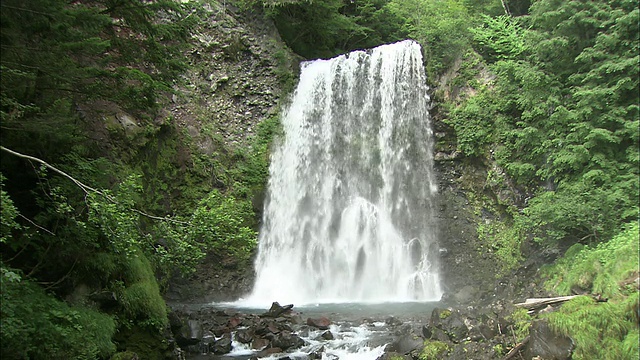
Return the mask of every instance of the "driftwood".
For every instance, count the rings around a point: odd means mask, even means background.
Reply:
[[[528,335],[521,343],[519,343],[507,353],[503,359],[504,360],[508,360],[510,359],[520,352],[520,351],[528,342],[530,338]]]
[[[535,310],[542,307],[546,305],[552,305],[562,303],[570,300],[580,296],[590,296],[598,302],[605,302],[608,300],[597,293],[593,295],[576,295],[556,297],[546,298],[534,298],[526,299],[525,302],[521,303],[514,304],[515,307],[520,307],[525,308],[529,310]]]
[[[514,304],[515,307],[520,307],[525,308],[529,310],[534,310],[543,306],[556,304],[568,301],[582,295],[572,295],[570,296],[566,296],[547,298],[530,298],[525,300],[525,302],[521,303]]]

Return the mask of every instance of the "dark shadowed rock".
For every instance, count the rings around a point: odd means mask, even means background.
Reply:
[[[530,339],[526,350],[527,358],[538,356],[544,359],[553,360],[561,360],[570,359],[574,348],[574,344],[571,338],[555,333],[549,326],[546,320],[535,320],[532,324],[530,331]]]
[[[426,339],[430,339],[432,336],[433,332],[430,326],[431,325],[423,325],[421,330],[422,336]]]
[[[259,350],[263,349],[270,344],[270,341],[267,339],[259,337],[254,337],[251,343],[251,348],[255,350]]]
[[[197,344],[201,341],[203,332],[201,322],[197,320],[187,320],[186,323],[181,326],[175,335],[176,341],[180,347],[184,347]]]
[[[388,351],[395,352],[399,354],[408,354],[415,350],[423,348],[423,339],[412,335],[403,335],[397,339],[389,345]]]
[[[273,302],[271,308],[265,313],[260,316],[265,317],[269,317],[276,318],[282,315],[292,309],[294,305],[292,304],[282,306],[277,302]]]
[[[455,309],[451,310],[447,309],[436,308],[432,311],[432,315],[430,319],[430,326],[443,330],[447,334],[451,341],[458,342],[465,338],[469,331],[459,310]]]
[[[245,344],[252,343],[250,342],[254,339],[251,333],[246,329],[241,329],[236,332],[235,339],[239,342]]]
[[[232,342],[231,337],[225,334],[223,337],[217,340],[210,345],[210,351],[214,353],[215,354],[225,354],[231,352],[232,348]]]
[[[328,330],[330,325],[331,325],[331,321],[328,318],[324,317],[321,317],[317,318],[308,318],[307,321],[307,325],[315,327],[321,330]]]
[[[333,340],[334,338],[334,336],[331,331],[324,331],[320,336],[322,339],[327,340]]]
[[[271,342],[271,346],[279,348],[286,350],[292,348],[298,348],[304,345],[306,343],[302,339],[295,334],[287,331],[283,331],[274,337],[274,338]]]
[[[438,328],[433,328],[432,330],[432,334],[431,339],[434,340],[445,342],[449,342],[450,340],[449,336],[442,330]]]

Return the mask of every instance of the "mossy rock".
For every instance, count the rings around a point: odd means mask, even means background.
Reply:
[[[440,358],[443,354],[447,353],[450,349],[449,345],[445,342],[432,340],[425,340],[424,347],[419,357],[420,360],[434,360]]]
[[[116,354],[111,360],[128,360],[132,359],[147,360],[164,360],[169,350],[166,339],[159,333],[138,326],[134,326],[129,329],[123,328],[120,329],[114,340],[118,342],[118,348],[121,352]],[[138,357],[125,357],[129,355]]]
[[[129,351],[125,351],[123,352],[119,352],[113,355],[110,359],[111,360],[135,360],[139,359],[139,356],[134,352]]]

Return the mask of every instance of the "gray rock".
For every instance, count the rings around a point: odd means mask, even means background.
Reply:
[[[232,348],[232,341],[230,336],[225,335],[221,338],[217,340],[210,345],[210,351],[214,353],[215,354],[225,354],[231,352]]]
[[[275,336],[271,342],[271,346],[274,347],[281,348],[282,350],[286,350],[292,348],[298,348],[304,345],[306,343],[301,338],[294,334],[288,331],[283,331]]]
[[[527,354],[526,358],[532,358],[538,356],[547,360],[565,360],[571,358],[574,348],[574,343],[572,339],[557,333],[552,330],[546,320],[535,320],[532,324],[530,331],[530,339],[527,345],[526,354]]]
[[[238,330],[235,335],[235,339],[239,342],[245,344],[250,344],[253,339],[253,337],[249,331],[245,329],[241,329],[243,330]]]
[[[390,343],[388,351],[395,352],[401,354],[408,354],[415,350],[422,348],[423,344],[423,339],[412,335],[404,335],[396,339],[391,345]]]
[[[453,342],[459,342],[467,336],[469,330],[459,310],[455,309],[450,310],[446,309],[436,308],[432,311],[432,315],[430,321],[430,326],[444,331]]]

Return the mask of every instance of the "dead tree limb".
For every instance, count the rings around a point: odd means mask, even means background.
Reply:
[[[521,303],[514,304],[515,307],[521,307],[530,310],[534,310],[543,306],[556,304],[568,301],[582,295],[573,295],[569,296],[565,296],[548,298],[534,298],[526,299],[525,302]]]
[[[508,360],[514,357],[515,355],[519,353],[522,348],[527,344],[530,338],[529,336],[528,336],[524,338],[522,342],[518,344],[507,353],[503,359],[504,360]]]
[[[43,165],[47,168],[67,178],[75,184],[87,194],[90,193],[94,193],[102,196],[113,203],[118,202],[113,197],[99,190],[89,186],[76,179],[70,175],[48,163],[41,159],[14,151],[3,146],[0,146],[0,149],[18,157],[33,161]],[[154,216],[134,208],[130,210],[148,218],[156,220],[172,222],[184,225],[188,225],[190,223],[171,219],[170,218]]]

